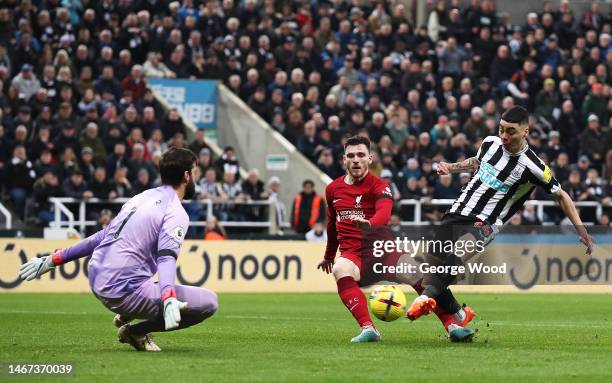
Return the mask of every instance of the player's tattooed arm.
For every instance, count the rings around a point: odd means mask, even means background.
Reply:
[[[438,164],[437,173],[440,175],[444,175],[454,173],[469,172],[473,172],[477,170],[480,164],[480,162],[477,157],[472,157],[460,162],[452,163],[441,162]]]

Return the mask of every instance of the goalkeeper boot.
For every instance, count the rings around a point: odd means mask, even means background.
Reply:
[[[382,340],[380,333],[372,326],[367,326],[369,327],[364,327],[359,335],[351,339],[351,343],[373,342],[377,342]]]
[[[424,315],[427,315],[433,311],[437,306],[435,299],[424,296],[418,296],[413,302],[407,312],[407,318],[413,321]]]
[[[118,338],[121,343],[127,343],[133,346],[136,350],[141,351],[161,351],[161,349],[154,343],[149,335],[138,336],[131,333],[131,324],[125,324],[119,329],[118,334]]]
[[[448,336],[451,342],[471,342],[475,334],[475,331],[455,324],[448,325]]]
[[[133,319],[128,317],[122,316],[121,314],[117,314],[113,319],[113,325],[118,328],[119,328],[126,324],[130,323]]]

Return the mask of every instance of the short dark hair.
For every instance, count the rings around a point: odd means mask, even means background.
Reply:
[[[305,179],[307,180],[304,180],[302,184],[303,188],[307,186],[307,185],[311,185],[309,186],[314,187],[315,185],[313,181],[309,179]]]
[[[518,123],[519,125],[528,124],[529,120],[529,113],[524,107],[516,105],[510,108],[503,113],[501,118],[505,121],[509,123]]]
[[[183,148],[175,148],[171,148],[163,154],[159,164],[159,168],[161,177],[162,184],[176,187],[180,186],[183,181],[183,175],[185,171],[190,172],[194,164],[197,163],[197,159],[194,153],[187,149]]]
[[[347,140],[344,146],[344,150],[346,151],[346,148],[350,146],[365,145],[368,150],[368,153],[371,149],[371,145],[370,141],[367,137],[356,135],[347,139]]]

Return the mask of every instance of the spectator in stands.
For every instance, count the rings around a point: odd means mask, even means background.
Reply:
[[[126,151],[126,146],[125,142],[121,141],[114,145],[113,153],[107,158],[106,162],[107,174],[114,175],[117,169],[123,167],[128,167],[128,159]]]
[[[59,172],[54,160],[51,149],[47,148],[43,148],[40,153],[35,162],[34,167],[35,171],[37,175],[41,175],[48,171],[49,171],[57,175]]]
[[[134,195],[139,194],[152,187],[150,173],[144,168],[140,168],[137,173],[136,180],[132,186],[132,192]]]
[[[544,87],[537,95],[535,101],[536,105],[535,112],[536,117],[544,118],[548,123],[552,123],[554,121],[553,112],[557,107],[559,103],[559,96],[555,89],[555,80],[549,78],[544,81]]]
[[[110,224],[114,216],[111,210],[107,209],[103,209],[100,213],[98,218],[96,227],[94,228],[94,232],[96,232],[103,229]]]
[[[309,120],[304,126],[304,132],[302,136],[300,136],[297,142],[297,147],[300,152],[307,158],[313,162],[315,162],[318,157],[320,152],[324,149],[323,143],[316,134],[316,125],[313,120]]]
[[[404,189],[402,193],[402,198],[407,199],[413,199],[420,200],[424,195],[423,190],[419,186],[416,177],[409,177],[406,181],[404,185]]]
[[[285,203],[280,199],[279,195],[281,184],[279,178],[275,176],[271,176],[268,182],[268,187],[269,201],[275,204],[276,212],[276,216],[277,234],[283,234],[282,228],[287,221],[288,216],[287,215]]]
[[[587,178],[585,181],[586,190],[589,196],[589,200],[594,201],[601,201],[604,197],[605,186],[603,184],[596,169],[590,169],[587,173]]]
[[[160,54],[157,52],[148,52],[147,59],[143,66],[143,73],[145,77],[158,78],[175,78],[176,74],[169,69],[160,59]]]
[[[607,147],[607,142],[605,142],[603,134],[601,133],[600,124],[600,120],[596,114],[591,114],[588,118],[588,123],[587,128],[580,137],[581,146],[580,149],[581,153],[588,156],[592,162],[595,162],[599,167],[603,162],[604,157]]]
[[[570,171],[569,164],[569,158],[566,152],[561,152],[556,156],[556,160],[554,163],[553,172],[554,170],[555,178],[562,184],[568,180]]]
[[[176,133],[179,133],[185,136],[185,128],[183,123],[182,118],[176,108],[171,108],[166,119],[161,127],[164,139],[168,140],[175,136]]]
[[[100,165],[106,163],[107,155],[106,150],[101,138],[98,135],[98,126],[95,122],[91,122],[86,125],[86,127],[81,133],[79,143],[81,147],[88,147],[92,150],[95,164]]]
[[[237,174],[226,170],[223,174],[223,181],[221,182],[221,186],[224,193],[229,201],[242,202],[246,201],[246,198],[243,192],[241,185],[237,180]],[[244,217],[242,213],[242,208],[237,204],[232,204],[223,208],[222,215],[222,220],[242,221]]]
[[[384,169],[381,173],[380,176],[382,179],[388,183],[391,191],[392,197],[394,201],[398,201],[401,197],[401,193],[399,189],[393,180],[393,175],[392,171],[388,169]]]
[[[433,198],[440,199],[454,199],[458,197],[461,191],[453,185],[452,181],[452,175],[444,175],[439,177],[439,179],[436,184],[433,194]]]
[[[21,70],[19,74],[11,80],[11,85],[16,89],[18,98],[24,101],[24,102],[28,102],[32,96],[36,94],[36,93],[40,87],[40,83],[36,76],[33,72],[33,68],[31,64],[27,63],[21,66]]]
[[[138,102],[144,95],[146,87],[146,82],[144,78],[142,66],[138,64],[131,67],[130,74],[121,81],[121,86],[124,91],[128,90],[131,91],[132,97],[135,102]]]
[[[239,179],[240,175],[239,173],[240,165],[238,160],[235,156],[234,152],[234,148],[231,146],[227,146],[224,150],[223,154],[219,157],[215,163],[216,168],[220,170],[222,177],[224,177],[225,173],[230,173],[234,174],[235,178]]]
[[[132,184],[127,177],[128,173],[128,168],[125,166],[120,166],[115,170],[113,179],[111,183],[113,188],[112,187],[111,195],[115,198],[128,198],[133,196]]]
[[[151,136],[147,142],[147,148],[150,153],[159,152],[165,152],[168,148],[168,144],[163,141],[163,134],[160,129],[156,129],[151,132]]]
[[[583,104],[582,111],[583,119],[589,123],[588,119],[591,115],[595,115],[598,119],[598,121],[607,121],[608,114],[607,107],[609,98],[605,97],[603,93],[603,84],[596,82],[591,87],[591,91],[586,97]]]
[[[457,43],[457,38],[454,36],[449,36],[445,44],[437,53],[439,61],[439,71],[441,76],[450,76],[455,79],[458,79],[461,74],[461,63],[467,57],[464,51],[458,48]]]
[[[81,121],[80,117],[73,113],[73,107],[70,102],[64,101],[59,105],[58,113],[52,119],[53,123],[54,135],[61,130],[68,126],[76,131],[80,131],[81,127]]]
[[[62,190],[63,194],[67,197],[78,199],[85,198],[89,198],[93,197],[93,192],[88,189],[87,183],[84,179],[83,174],[80,169],[75,169],[72,173],[62,184]]]
[[[206,224],[204,234],[204,240],[224,240],[227,238],[227,234],[224,228],[220,224],[215,216],[211,215],[206,220]]]
[[[50,170],[43,172],[41,177],[34,182],[33,187],[33,193],[36,215],[37,218],[45,225],[54,220],[54,214],[49,198],[62,195],[62,191],[60,187],[58,177]]]
[[[483,112],[482,108],[478,107],[474,107],[471,111],[469,120],[468,120],[463,127],[463,131],[464,131],[469,141],[476,142],[478,139],[482,139],[489,135],[490,133],[484,122],[483,117]]]
[[[156,179],[158,171],[157,170],[150,160],[146,159],[145,146],[140,142],[136,142],[132,148],[132,152],[131,157],[127,162],[128,172],[128,179],[136,179],[141,170],[145,170],[147,173],[150,179]]]
[[[34,182],[36,179],[36,175],[33,164],[28,158],[24,145],[16,145],[12,151],[12,157],[6,167],[6,177],[8,192],[14,207],[19,217],[23,217],[26,199],[31,195]]]
[[[260,177],[258,169],[251,169],[248,174],[247,179],[243,182],[241,187],[246,199],[255,201],[268,199],[269,195],[265,189],[264,182],[260,180],[259,176]]]
[[[341,166],[340,167],[340,162],[335,160],[331,149],[326,148],[320,151],[319,157],[317,163],[318,168],[326,174],[332,179],[335,179],[345,173]]]
[[[324,227],[322,222],[316,222],[313,226],[309,231],[305,233],[305,237],[306,241],[313,242],[319,242],[323,243],[327,242],[327,233]]]
[[[114,71],[113,66],[107,65],[103,67],[102,73],[96,82],[95,87],[96,92],[100,94],[107,93],[111,94],[115,100],[120,100],[122,92],[121,85],[118,80],[114,76]]]
[[[265,87],[259,85],[254,91],[252,96],[250,96],[247,103],[251,109],[264,119],[269,120],[268,114],[268,103],[266,99],[266,94]]]
[[[93,178],[89,188],[92,192],[95,198],[105,200],[114,198],[113,185],[108,181],[107,176],[106,168],[102,166],[98,166],[95,170]]]
[[[588,199],[589,195],[586,191],[586,189],[581,182],[580,172],[577,170],[572,170],[569,175],[568,181],[562,184],[562,188],[567,192],[574,201],[584,201]]]
[[[205,171],[205,176],[197,183],[196,187],[197,195],[199,199],[210,199],[214,201],[223,201],[227,198],[221,186],[217,181],[217,173],[215,167],[208,167]]]
[[[310,180],[305,180],[302,185],[303,187],[302,191],[295,197],[292,207],[291,221],[293,230],[299,233],[304,234],[312,228],[316,222],[324,222],[325,218],[325,202],[323,198],[317,194],[314,188],[314,182]]]
[[[541,225],[541,221],[538,216],[536,210],[535,205],[531,204],[526,204],[521,214],[521,222],[522,224],[535,226]]]
[[[92,181],[95,171],[96,166],[94,162],[93,151],[90,147],[83,147],[80,153],[79,164],[78,166],[82,173],[83,173],[84,179],[88,184]]]

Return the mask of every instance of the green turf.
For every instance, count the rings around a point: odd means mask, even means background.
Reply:
[[[111,325],[112,315],[90,294],[2,294],[0,298],[0,363],[19,362],[73,362],[76,371],[69,381],[104,382],[291,382],[329,381],[334,382],[406,382],[431,381],[455,383],[462,382],[563,382],[612,382],[612,297],[608,295],[564,295],[464,294],[460,296],[479,312],[473,326],[479,330],[472,344],[450,344],[443,335],[441,326],[435,317],[425,317],[413,323],[404,320],[377,324],[385,339],[380,344],[349,344],[349,339],[357,333],[357,326],[334,294],[221,294],[218,314],[202,324],[186,330],[156,336],[156,342],[164,351],[160,353],[139,353],[116,341],[116,331]],[[63,381],[62,377],[12,378],[0,375],[0,381]]]

